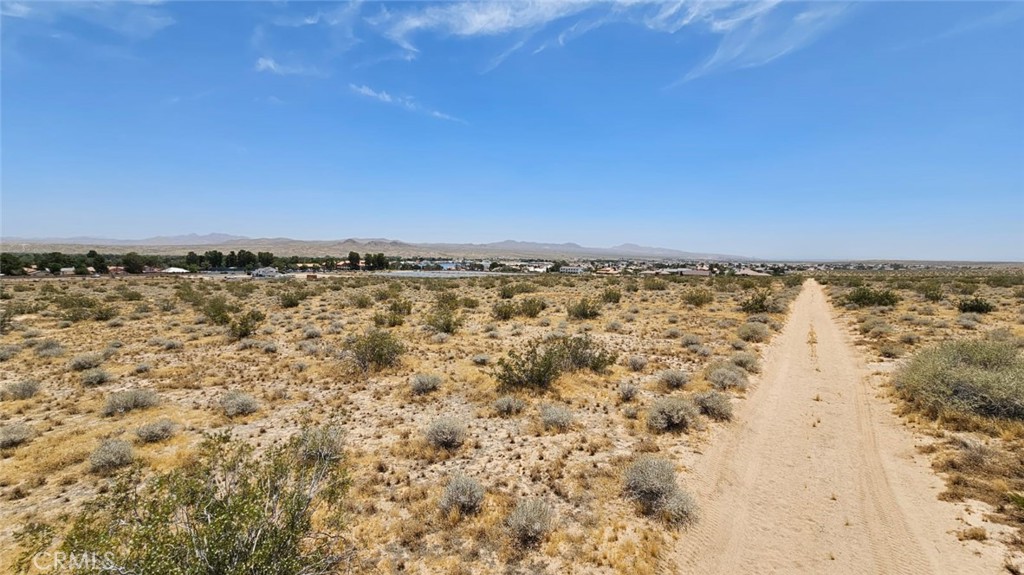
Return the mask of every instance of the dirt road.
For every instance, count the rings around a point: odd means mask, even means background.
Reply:
[[[959,542],[955,532],[981,520],[966,514],[963,507],[936,499],[943,485],[930,469],[927,458],[915,451],[913,434],[892,414],[892,405],[873,388],[862,360],[835,319],[822,287],[809,279],[797,300],[786,326],[766,351],[763,376],[737,413],[736,422],[718,432],[704,453],[693,458],[687,484],[702,505],[702,521],[682,536],[674,564],[681,573],[756,573],[923,574],[927,573],[994,574],[1002,571],[1002,550],[995,543]]]

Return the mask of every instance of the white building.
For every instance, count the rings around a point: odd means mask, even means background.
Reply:
[[[276,277],[280,274],[277,269],[273,267],[264,267],[256,269],[252,272],[251,277],[256,278],[271,278]]]
[[[589,269],[584,267],[578,266],[562,266],[558,269],[560,273],[571,274],[581,274],[585,273],[589,271]]]

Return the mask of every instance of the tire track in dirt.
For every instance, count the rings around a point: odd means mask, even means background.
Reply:
[[[821,286],[809,279],[794,305],[786,325],[765,352],[764,374],[737,411],[735,423],[717,432],[705,452],[694,460],[687,484],[703,507],[701,521],[682,535],[670,568],[683,573],[837,573],[841,574],[998,573],[1002,567],[1002,553],[996,545],[969,546],[958,541],[953,531],[962,526],[959,507],[935,499],[942,483],[931,471],[926,458],[916,456],[912,436],[892,412],[892,406],[871,387],[866,367],[837,323]]]

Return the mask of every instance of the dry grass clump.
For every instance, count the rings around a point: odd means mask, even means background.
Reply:
[[[110,381],[113,379],[112,375],[106,371],[100,368],[94,368],[82,372],[80,379],[82,385],[89,387],[93,387],[101,385]]]
[[[728,396],[717,391],[712,390],[695,394],[693,398],[701,413],[715,420],[722,421],[732,420],[733,414],[732,402]]]
[[[548,533],[553,528],[554,512],[547,503],[539,499],[526,499],[519,501],[506,519],[505,524],[512,539],[521,547],[526,548],[538,544]]]
[[[748,385],[748,377],[746,371],[732,364],[724,363],[715,363],[708,367],[706,378],[711,383],[714,388],[719,390],[736,389],[741,391],[746,389]]]
[[[506,395],[495,400],[493,407],[498,414],[505,417],[518,414],[525,408],[526,404],[523,400],[513,396]]]
[[[698,516],[696,503],[689,494],[681,489],[676,482],[674,465],[666,459],[652,456],[642,456],[624,472],[624,494],[638,505],[643,514],[656,516],[671,525],[682,526],[696,522]]]
[[[159,396],[152,390],[136,388],[113,393],[108,399],[102,411],[102,415],[106,417],[123,414],[133,410],[149,408],[159,404]]]
[[[648,359],[643,356],[632,356],[627,359],[627,364],[630,370],[635,372],[639,372],[644,370],[648,364]]]
[[[570,428],[574,419],[571,411],[565,407],[553,405],[542,405],[539,410],[542,426],[547,430],[553,429],[559,431],[564,431]]]
[[[744,341],[757,343],[767,341],[770,337],[770,331],[768,327],[762,323],[748,322],[737,328],[737,335]]]
[[[130,443],[126,441],[118,439],[106,439],[89,457],[90,467],[93,472],[103,474],[131,464],[134,460],[134,455],[132,447]]]
[[[19,381],[7,383],[0,392],[0,399],[7,400],[21,400],[28,399],[36,395],[40,388],[40,383],[32,379],[27,379]]]
[[[34,351],[37,356],[43,358],[47,358],[58,357],[64,354],[64,350],[62,345],[58,341],[50,339],[44,339],[36,344],[34,347]]]
[[[647,424],[650,429],[658,432],[679,431],[686,432],[696,427],[698,420],[698,411],[695,405],[690,400],[680,397],[670,396],[657,399],[650,407],[647,417]]]
[[[441,376],[434,374],[429,374],[421,373],[413,376],[411,383],[411,389],[414,394],[421,395],[436,391],[440,386],[442,382]]]
[[[967,414],[985,417],[1024,420],[1024,360],[1019,349],[1009,343],[986,340],[960,340],[941,344],[920,352],[894,375],[893,383],[902,397],[931,417],[938,417],[945,413]]]
[[[750,373],[758,373],[760,369],[757,356],[749,352],[741,351],[735,353],[729,358],[731,363],[741,368]]]
[[[302,430],[296,439],[299,460],[307,464],[337,463],[343,459],[344,454],[343,431],[337,425],[325,425],[316,427],[308,427]]]
[[[477,480],[462,474],[458,474],[452,478],[446,486],[439,502],[440,509],[447,514],[456,511],[462,515],[469,515],[476,514],[480,509],[484,500],[484,489]]]
[[[620,400],[624,402],[630,402],[639,394],[639,388],[634,384],[626,382],[619,383],[618,392]]]
[[[247,393],[236,390],[225,393],[220,400],[220,406],[227,417],[233,417],[255,413],[259,409],[259,404],[255,397]]]
[[[435,447],[447,450],[455,450],[464,444],[466,433],[464,425],[457,419],[450,417],[442,417],[432,422],[428,427],[425,433],[426,441]]]
[[[100,366],[104,359],[103,354],[93,353],[85,354],[74,357],[69,363],[69,368],[76,371],[83,371],[96,368]]]
[[[33,430],[29,425],[22,423],[15,423],[7,425],[0,426],[0,449],[6,449],[18,446],[26,442],[32,438],[34,434]]]
[[[145,443],[153,443],[167,440],[175,434],[177,427],[173,421],[164,417],[163,419],[143,425],[136,429],[136,434],[139,439]]]
[[[668,388],[671,389],[681,389],[690,381],[690,375],[686,372],[679,370],[670,369],[662,371],[658,374],[658,380]]]

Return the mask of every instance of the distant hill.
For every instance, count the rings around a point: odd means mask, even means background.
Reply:
[[[252,251],[269,251],[281,256],[346,256],[350,251],[384,253],[388,255],[405,257],[591,259],[665,259],[747,261],[753,258],[733,255],[690,252],[664,248],[642,246],[628,243],[608,248],[588,247],[573,243],[541,243],[510,240],[480,244],[440,243],[410,243],[382,238],[327,240],[298,240],[287,238],[252,238],[226,234],[213,233],[202,235],[194,234],[171,236],[161,236],[135,240],[85,237],[59,238],[29,238],[11,237],[0,240],[3,251],[36,253],[54,251],[73,253],[95,250],[102,253],[119,253],[134,251],[145,254],[172,255],[211,250],[230,251],[244,249]]]

